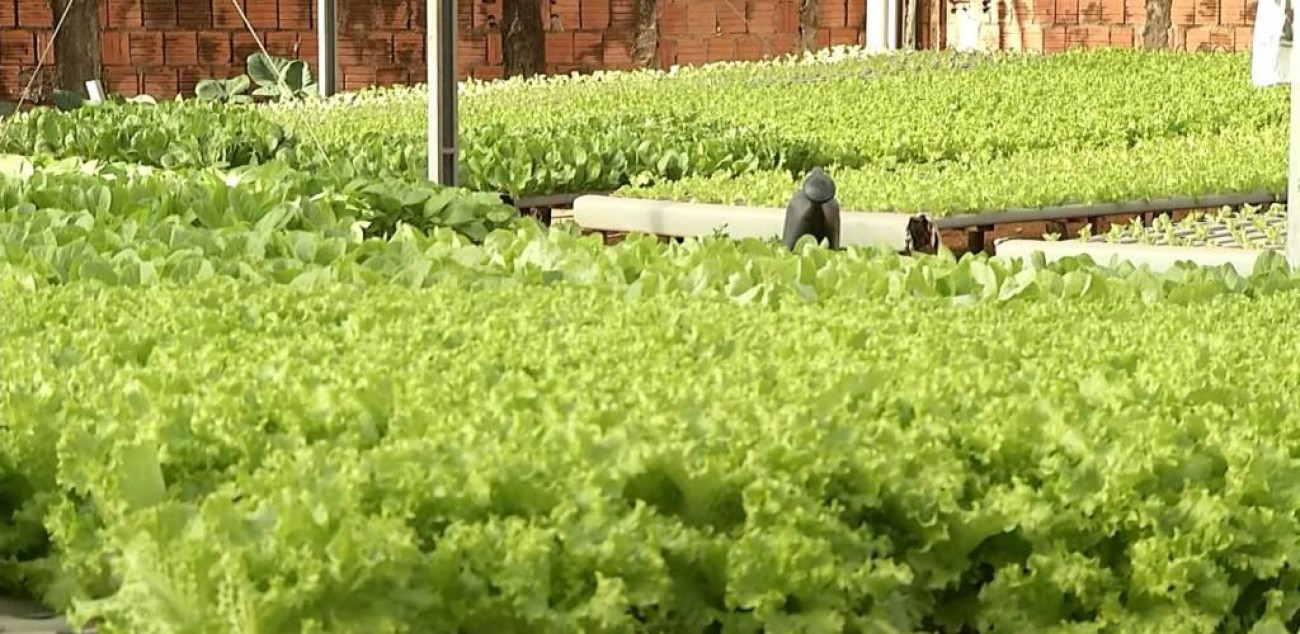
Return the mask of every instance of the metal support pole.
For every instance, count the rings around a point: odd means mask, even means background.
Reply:
[[[322,97],[328,97],[336,93],[337,63],[337,13],[336,8],[337,0],[317,0],[318,69],[319,73],[318,84],[319,92]]]
[[[456,0],[427,0],[427,16],[428,88],[429,92],[428,111],[429,179],[442,185],[455,186],[457,182],[457,102],[458,80],[456,53],[457,49]]]
[[[1287,79],[1290,96],[1290,116],[1288,130],[1288,178],[1286,259],[1292,269],[1300,265],[1300,144],[1296,142],[1300,136],[1300,99],[1295,88],[1295,77],[1289,74],[1300,68],[1300,42],[1292,42],[1288,75]]]

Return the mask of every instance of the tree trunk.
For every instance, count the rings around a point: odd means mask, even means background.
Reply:
[[[87,81],[100,79],[102,67],[101,44],[98,0],[49,0],[56,24],[66,8],[68,14],[53,44],[53,50],[57,71],[56,87],[85,97],[89,97],[85,85]],[[72,8],[67,8],[68,2],[72,2]]]
[[[657,0],[637,0],[636,5],[637,14],[636,33],[633,44],[633,60],[638,67],[648,67],[654,64],[657,52],[658,36],[657,16],[658,16]]]
[[[503,0],[501,26],[502,34],[502,54],[504,75],[508,77],[519,76],[527,77],[542,74],[545,64],[544,33],[539,0]]]
[[[799,46],[802,51],[809,51],[817,48],[818,33],[817,33],[820,21],[820,0],[800,0],[799,25]]]
[[[1171,27],[1172,0],[1145,0],[1145,23],[1142,34],[1142,47],[1146,49],[1163,49],[1169,46],[1168,38]]]

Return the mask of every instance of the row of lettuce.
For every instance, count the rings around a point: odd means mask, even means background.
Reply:
[[[1300,465],[1293,455],[1300,403],[1288,370],[1275,361],[1293,350],[1300,305],[1294,279],[1274,267],[1249,280],[1214,270],[1178,271],[1170,277],[1096,271],[1079,263],[1018,269],[994,260],[906,259],[862,252],[790,254],[755,243],[655,246],[642,241],[608,252],[586,242],[497,234],[484,245],[406,242],[391,251],[437,258],[444,282],[416,291],[399,284],[261,284],[218,279],[144,289],[86,283],[30,289],[17,277],[0,276],[0,421],[0,565],[7,591],[30,591],[106,634],[261,632],[671,632],[1154,631],[1239,634],[1292,631],[1300,602],[1295,542],[1300,530]],[[759,307],[714,300],[628,301],[652,289],[713,297],[743,283],[778,283],[790,300]],[[914,295],[948,295],[965,285],[996,302],[962,306]],[[453,270],[513,267],[508,285]],[[807,306],[808,290],[840,290]]]
[[[219,278],[265,283],[345,282],[366,285],[396,283],[419,288],[459,276],[489,284],[508,279],[612,288],[636,298],[657,295],[705,295],[745,302],[773,303],[818,301],[834,297],[895,298],[936,295],[961,304],[1026,296],[1069,297],[1117,293],[1137,297],[1182,297],[1188,293],[1250,292],[1256,287],[1233,274],[1209,270],[1195,273],[1216,281],[1165,287],[1170,278],[1126,267],[1102,267],[1085,260],[1051,267],[999,260],[900,257],[884,249],[829,253],[810,243],[792,255],[774,241],[713,240],[665,245],[650,237],[635,237],[609,248],[599,235],[584,236],[572,228],[547,230],[489,194],[473,194],[395,180],[380,186],[363,179],[343,189],[278,162],[235,169],[172,170],[65,159],[38,161],[0,156],[0,273],[31,288],[92,280],[113,285],[143,286]],[[1266,288],[1290,286],[1292,278],[1275,268],[1275,257],[1260,259]]]
[[[621,190],[619,195],[776,206],[786,201],[795,181],[814,166],[830,166],[851,209],[921,211],[942,215],[974,210],[1280,189],[1285,181],[1286,95],[1250,87],[1247,55],[1197,55],[1105,50],[1049,56],[979,55],[932,52],[882,57],[844,50],[763,63],[468,84],[460,99],[460,162],[463,187],[515,196]],[[362,177],[422,181],[427,166],[426,97],[420,89],[390,88],[319,101],[233,109],[194,102],[87,107],[71,112],[43,110],[14,119],[0,138],[0,151],[132,162],[169,168],[239,166],[276,160],[342,182]]]

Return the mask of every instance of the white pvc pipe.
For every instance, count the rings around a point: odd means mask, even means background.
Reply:
[[[575,199],[573,217],[579,226],[592,230],[630,232],[678,237],[702,237],[718,232],[732,238],[781,238],[784,228],[785,209],[664,201],[589,195]],[[841,246],[867,246],[886,245],[900,251],[906,248],[907,225],[911,217],[907,214],[844,212],[841,216]]]
[[[1287,261],[1292,269],[1300,267],[1300,209],[1296,209],[1300,204],[1300,143],[1296,143],[1300,135],[1300,97],[1295,88],[1295,80],[1289,74],[1289,68],[1300,68],[1300,46],[1293,41],[1290,48],[1289,66],[1285,75],[1290,95],[1290,115],[1288,133],[1289,156],[1288,161],[1288,171],[1287,236],[1285,252]]]
[[[864,32],[864,48],[869,52],[877,53],[891,50],[891,23],[890,19],[891,5],[896,4],[893,0],[866,0]]]

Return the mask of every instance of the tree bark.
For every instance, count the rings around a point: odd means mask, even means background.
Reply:
[[[102,68],[101,41],[101,26],[99,20],[98,0],[49,0],[55,22],[68,10],[67,16],[53,44],[53,51],[56,62],[56,87],[85,97],[89,97],[85,85],[87,81],[100,79]],[[72,2],[71,8],[67,9],[68,2]]]
[[[528,77],[540,74],[545,70],[545,52],[544,33],[539,0],[504,0],[502,7],[501,29],[502,33],[502,55],[504,75],[508,77],[520,76]]]
[[[1171,20],[1172,6],[1172,0],[1145,0],[1145,23],[1142,34],[1142,47],[1146,49],[1163,49],[1169,46],[1169,32],[1172,26]]]
[[[800,0],[799,23],[799,46],[802,51],[809,51],[817,48],[818,31],[820,20],[820,0]]]
[[[637,0],[636,5],[637,14],[636,33],[633,44],[633,59],[635,64],[640,67],[650,67],[656,60],[658,40],[658,28],[657,24],[658,10],[658,0]]]

